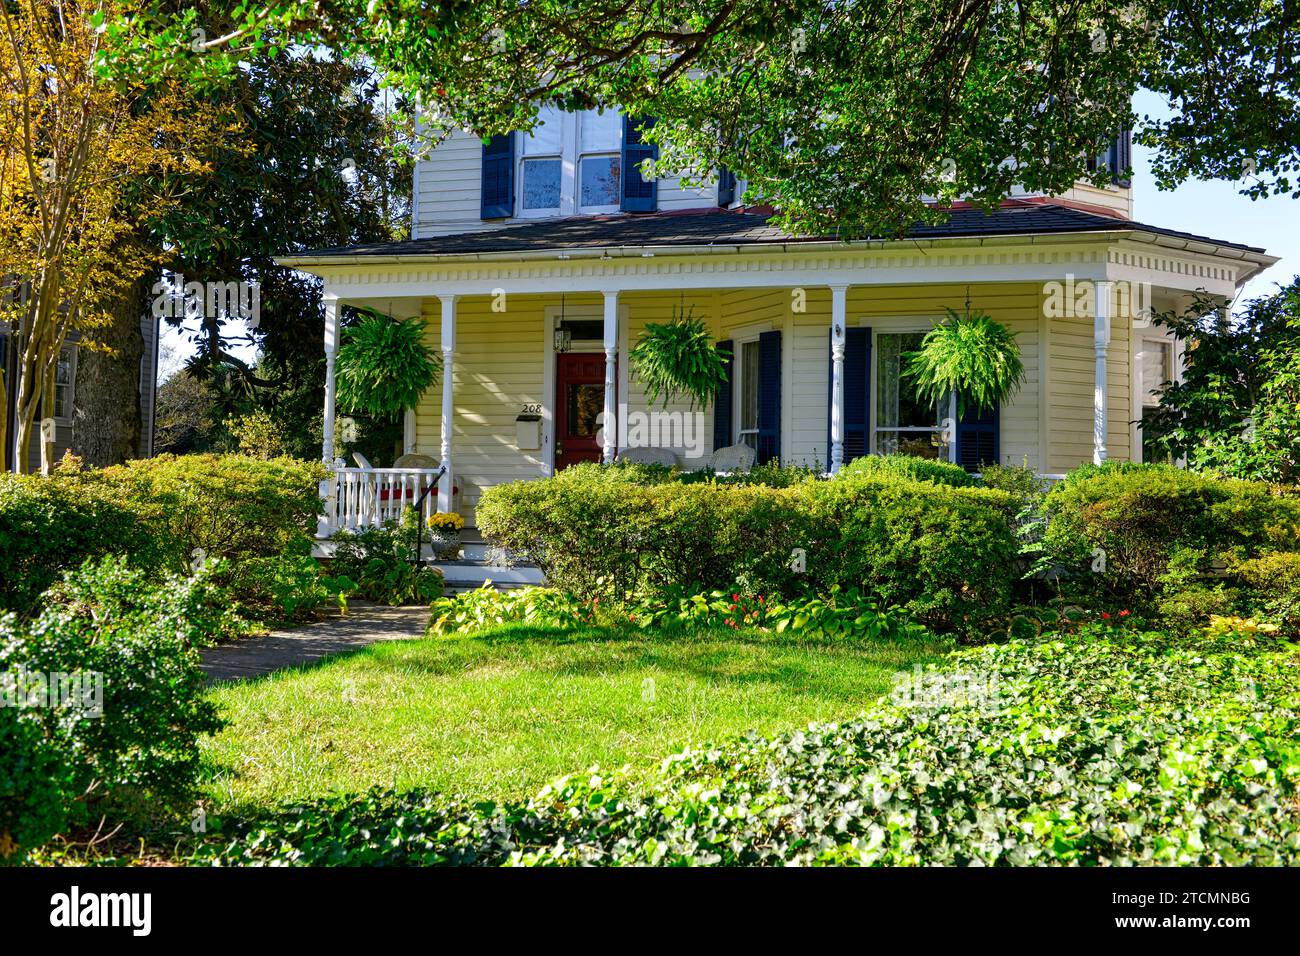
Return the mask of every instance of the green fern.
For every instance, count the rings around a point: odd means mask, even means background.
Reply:
[[[424,324],[417,318],[395,320],[376,312],[365,312],[357,322],[345,328],[336,359],[338,405],[346,412],[387,418],[415,406],[422,394],[436,383],[441,366],[439,356],[423,342]]]
[[[1025,373],[1015,332],[981,312],[970,312],[969,308],[963,315],[948,308],[949,318],[926,333],[918,350],[908,355],[905,374],[913,379],[921,397],[938,405],[955,391],[960,415],[968,401],[983,411],[1011,398],[1023,383]]]
[[[645,386],[648,408],[662,400],[665,408],[671,400],[680,395],[690,398],[692,411],[698,406],[703,410],[707,409],[727,379],[726,363],[730,354],[719,350],[704,322],[695,318],[691,309],[680,313],[675,306],[669,323],[647,323],[629,357],[632,371]]]

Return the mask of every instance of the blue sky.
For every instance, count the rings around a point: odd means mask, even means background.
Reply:
[[[1281,257],[1279,262],[1248,283],[1238,297],[1238,302],[1274,291],[1276,283],[1286,284],[1300,269],[1300,202],[1285,195],[1254,201],[1238,193],[1239,184],[1220,181],[1206,182],[1190,181],[1169,192],[1157,191],[1150,170],[1151,150],[1134,146],[1134,220],[1148,224],[1171,228],[1217,239],[1263,247],[1269,254]],[[1138,114],[1162,115],[1165,111],[1154,94],[1142,93],[1134,100]]]

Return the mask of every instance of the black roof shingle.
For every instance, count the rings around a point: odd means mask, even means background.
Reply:
[[[835,236],[792,235],[769,224],[770,215],[730,210],[703,210],[690,212],[552,219],[486,231],[469,232],[391,243],[357,245],[316,250],[284,257],[290,259],[381,256],[500,255],[548,250],[762,244],[834,241]],[[1259,253],[1261,248],[1218,240],[1049,203],[1028,203],[1006,206],[990,213],[974,208],[955,209],[943,225],[916,225],[904,238],[915,239],[1039,235],[1126,230],[1145,232]]]

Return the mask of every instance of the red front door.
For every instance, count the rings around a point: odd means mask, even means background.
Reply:
[[[555,418],[556,426],[555,467],[557,471],[579,462],[601,460],[602,451],[597,436],[600,426],[598,419],[604,409],[604,383],[605,361],[603,353],[561,353],[556,356],[556,377]]]

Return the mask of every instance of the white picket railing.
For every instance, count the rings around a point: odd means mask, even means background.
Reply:
[[[382,468],[336,467],[327,481],[329,488],[322,491],[326,502],[326,512],[322,517],[319,535],[326,537],[341,529],[353,530],[381,525],[387,521],[399,519],[402,511],[407,505],[415,505],[424,491],[432,486],[438,473],[438,469],[416,468]],[[437,510],[437,488],[425,497],[421,517],[422,521]]]

